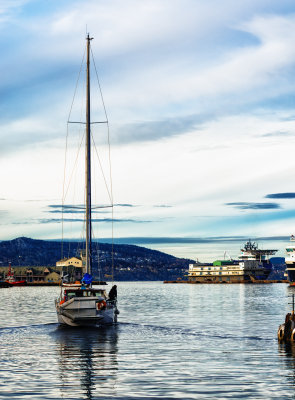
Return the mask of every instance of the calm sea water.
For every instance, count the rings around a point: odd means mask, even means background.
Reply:
[[[165,285],[159,282],[137,283],[118,283],[119,306],[120,312],[119,325],[105,329],[61,329],[56,322],[54,299],[60,290],[54,287],[42,288],[20,288],[0,289],[1,298],[0,359],[0,399],[134,399],[138,398],[181,399],[295,399],[295,347],[278,344],[276,336],[278,325],[283,322],[286,312],[290,309],[288,296],[295,290],[284,284],[260,285],[189,285],[185,284]]]

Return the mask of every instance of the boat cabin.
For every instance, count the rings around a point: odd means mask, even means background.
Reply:
[[[75,297],[102,297],[107,298],[106,291],[102,289],[95,289],[89,288],[85,289],[79,288],[69,288],[64,291],[64,295],[68,297],[68,299]]]
[[[96,297],[100,299],[102,298],[105,299],[107,298],[106,291],[102,289],[93,289],[91,288],[83,289],[80,287],[76,288],[69,288],[64,290],[64,297],[65,301],[67,301],[73,298],[78,297]]]

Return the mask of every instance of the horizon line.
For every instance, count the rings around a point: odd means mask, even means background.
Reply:
[[[255,236],[251,237],[247,236],[224,236],[202,237],[168,237],[164,236],[154,237],[142,237],[138,236],[130,237],[123,237],[111,238],[107,237],[103,238],[96,238],[92,240],[95,242],[102,242],[118,244],[135,244],[133,243],[142,244],[179,244],[202,243],[208,243],[237,242],[252,240],[253,241],[286,241],[290,240],[290,236]],[[84,240],[76,238],[71,238],[41,239],[37,239],[23,236],[21,237],[17,237],[13,239],[1,239],[0,242],[14,240],[24,238],[35,240],[52,241],[80,242]]]

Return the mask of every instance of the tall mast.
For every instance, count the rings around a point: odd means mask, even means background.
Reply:
[[[86,238],[86,272],[91,274],[92,270],[92,246],[91,223],[91,138],[90,105],[90,42],[93,38],[90,38],[88,33],[86,40],[87,40],[87,61],[86,84],[86,169],[85,167],[86,175]]]

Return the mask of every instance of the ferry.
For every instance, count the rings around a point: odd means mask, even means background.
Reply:
[[[276,254],[277,250],[265,250],[259,249],[256,243],[249,240],[241,250],[241,253],[237,260],[227,259],[229,260],[218,260],[211,263],[201,263],[197,262],[189,265],[188,280],[192,282],[209,283],[209,282],[232,283],[244,282],[256,280],[266,280],[271,272],[272,266],[268,256]],[[295,251],[294,253],[294,264],[295,262]]]
[[[295,286],[295,238],[292,234],[290,238],[290,243],[286,248],[286,258],[285,256],[286,270],[287,276],[291,286]]]

